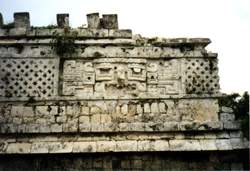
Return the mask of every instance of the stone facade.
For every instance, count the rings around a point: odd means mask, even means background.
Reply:
[[[249,141],[242,136],[240,123],[235,120],[235,116],[230,108],[219,106],[218,99],[221,95],[219,91],[219,80],[216,53],[207,52],[205,48],[211,41],[206,38],[178,38],[174,39],[158,38],[143,38],[139,35],[133,35],[131,30],[118,29],[118,22],[117,15],[104,15],[100,19],[98,13],[87,14],[88,28],[69,29],[69,14],[57,14],[58,27],[30,27],[29,13],[14,13],[14,27],[6,28],[0,13],[0,154],[6,156],[10,159],[16,154],[21,162],[23,154],[53,156],[60,159],[58,153],[71,154],[76,161],[85,162],[85,160],[78,157],[79,153],[91,154],[93,159],[89,169],[115,169],[140,170],[144,168],[144,160],[149,159],[157,169],[167,170],[180,167],[184,169],[192,169],[182,158],[160,157],[166,153],[172,155],[194,152],[199,156],[204,154],[208,156],[212,153],[222,164],[220,169],[243,169],[248,167],[243,160],[238,160],[224,167],[218,156],[222,153],[230,155],[242,151],[246,152],[249,148]],[[119,167],[113,162],[108,162],[92,153],[99,153],[107,158],[117,158],[116,155],[122,154],[128,157],[124,162],[119,160]],[[209,165],[203,167],[210,170],[218,168],[210,158]],[[14,169],[8,165],[0,162],[0,169]],[[169,169],[162,165],[166,164],[170,162]],[[200,161],[194,161],[194,169]],[[154,155],[160,159],[154,160]],[[105,163],[110,166],[104,167]],[[133,153],[132,157],[128,153]]]

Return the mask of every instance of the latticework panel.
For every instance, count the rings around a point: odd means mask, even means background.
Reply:
[[[53,96],[55,92],[54,87],[56,83],[57,64],[56,60],[52,59],[0,59],[0,97],[49,97]]]
[[[185,81],[186,93],[189,94],[215,94],[219,92],[219,79],[218,74],[217,59],[185,59],[185,60],[184,64],[186,69],[185,72]]]

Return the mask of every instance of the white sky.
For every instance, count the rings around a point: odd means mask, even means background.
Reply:
[[[227,92],[225,93],[250,91],[250,57],[249,53],[250,49],[250,0],[70,0],[0,0],[0,11],[4,18],[5,23],[13,21],[13,12],[30,12],[31,24],[35,26],[44,26],[56,23],[56,13],[69,13],[71,26],[77,27],[87,23],[86,18],[86,13],[99,12],[100,14],[117,13],[119,21],[119,27],[123,29],[132,29],[134,34],[140,34],[145,37],[164,37],[168,38],[175,37],[209,37],[213,42],[206,48],[219,54],[219,69],[221,92]]]

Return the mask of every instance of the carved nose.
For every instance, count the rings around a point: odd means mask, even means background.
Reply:
[[[125,80],[125,72],[119,71],[117,74],[117,78],[120,80]]]

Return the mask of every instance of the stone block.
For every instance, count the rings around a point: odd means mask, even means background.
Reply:
[[[101,122],[101,115],[99,114],[93,114],[91,117],[91,123],[94,124],[100,124]]]
[[[143,113],[143,109],[141,105],[139,104],[137,104],[136,109],[137,107],[136,111],[137,109],[136,113],[138,114],[142,114]]]
[[[129,140],[127,141],[116,141],[116,152],[132,152],[137,151],[137,141],[133,141]]]
[[[229,107],[223,106],[221,108],[221,112],[224,113],[233,113],[233,109]]]
[[[56,124],[52,124],[51,127],[51,132],[55,132],[58,133],[63,132],[63,128],[62,125]]]
[[[91,124],[91,132],[103,132],[103,124],[99,123],[98,125],[98,123],[94,124],[95,123]]]
[[[113,29],[109,29],[109,34],[108,32],[109,36],[108,34],[109,37],[120,38],[132,38],[132,31],[130,30],[121,30]]]
[[[198,130],[222,130],[223,128],[223,124],[224,123],[215,121],[211,121],[209,122],[204,122],[199,124],[201,125],[198,125]]]
[[[128,112],[128,105],[127,104],[123,104],[121,107],[121,114],[126,115]]]
[[[105,124],[110,123],[111,123],[111,115],[109,114],[101,114],[100,118],[101,116],[100,122],[104,124],[105,122]]]
[[[182,120],[184,119],[188,121],[191,120],[191,121],[202,122],[207,122],[211,121],[215,122],[218,121],[218,115],[219,109],[218,102],[217,100],[205,99],[195,99],[197,100],[191,99],[187,99],[189,100],[180,100],[178,104],[178,109],[177,109],[179,114],[182,118]]]
[[[67,117],[64,115],[62,116],[60,116],[56,117],[56,123],[57,123],[61,124],[66,122],[67,121]]]
[[[14,116],[21,117],[22,115],[23,110],[23,106],[12,106],[11,109],[11,114],[14,118]]]
[[[39,133],[40,129],[40,125],[39,124],[31,123],[32,124],[27,124],[26,127],[26,132],[33,133]]]
[[[100,22],[99,13],[90,13],[92,14],[87,14],[87,16],[88,28],[92,29],[96,29],[100,28]]]
[[[94,106],[90,108],[90,114],[101,114],[102,112],[102,111],[99,107],[95,106]]]
[[[22,116],[25,117],[33,117],[35,113],[34,111],[35,111],[33,107],[25,107],[27,106],[23,107],[23,111]]]
[[[48,107],[49,106],[37,106],[36,105],[35,110],[36,115],[42,115],[40,116],[46,115],[50,115],[50,111]]]
[[[31,143],[11,143],[7,146],[6,153],[17,154],[29,154],[31,150]]]
[[[173,151],[199,151],[201,150],[201,146],[199,142],[199,140],[169,140],[170,150]]]
[[[241,127],[241,123],[238,121],[233,121],[231,122],[224,122],[223,124],[223,128],[229,130],[239,130]]]
[[[249,141],[245,140],[242,138],[231,138],[230,141],[231,144],[233,149],[245,149],[250,147],[249,145]],[[248,143],[245,143],[246,142]]]
[[[138,150],[139,152],[154,151],[155,149],[155,145],[154,141],[146,140],[142,141],[137,141],[138,146]]]
[[[44,154],[45,153],[49,153],[49,144],[46,142],[34,142],[33,144],[32,142],[31,149],[31,153],[35,153],[36,154],[40,153]]]
[[[220,121],[224,122],[228,122],[236,120],[235,119],[235,115],[232,113],[220,113]]]
[[[79,119],[79,124],[91,123],[90,122],[90,116],[80,116]]]
[[[14,22],[15,28],[29,28],[30,26],[30,22],[29,13],[27,12],[21,12],[19,13],[14,13]]]
[[[115,14],[110,14],[108,15],[103,15],[102,18],[102,27],[105,29],[118,29],[118,22],[117,15]]]
[[[154,150],[157,151],[169,151],[170,147],[169,149],[169,142],[166,140],[155,140],[154,143]]]
[[[67,121],[67,122],[63,124],[63,132],[77,132],[78,130],[79,125],[78,124],[78,118],[73,119]]]
[[[159,110],[158,103],[155,102],[151,104],[151,113],[158,114],[159,112]]]
[[[96,142],[74,142],[73,145],[73,152],[77,153],[90,152],[96,152],[97,148]]]
[[[45,124],[39,124],[40,128],[39,126],[39,133],[50,133],[51,131],[51,126],[49,124],[43,123]]]
[[[149,103],[144,103],[144,113],[146,113],[146,114],[151,112]]]
[[[162,102],[160,102],[159,105],[159,112],[162,114],[167,112],[166,109],[166,104]]]
[[[208,139],[210,140],[204,139],[202,140],[200,140],[201,150],[206,151],[211,151],[209,150],[213,151],[217,150],[216,144],[215,140],[212,140]]]
[[[57,14],[57,23],[58,27],[62,28],[67,27],[69,27],[69,14]]]
[[[91,130],[91,124],[89,123],[79,123],[79,131],[82,132],[90,132]]]
[[[119,131],[122,132],[130,131],[130,127],[131,129],[130,125],[129,127],[130,123],[120,123],[119,126]]]
[[[165,122],[163,125],[163,130],[166,131],[175,131],[179,130],[179,123],[177,122]]]
[[[98,141],[96,142],[97,148],[97,152],[114,152],[116,148],[116,142],[114,141]]]
[[[79,114],[84,115],[89,115],[89,111],[90,113],[89,108],[90,107],[84,106],[82,106],[81,109],[81,113]]]
[[[231,139],[216,139],[215,141],[217,150],[232,150],[232,146],[230,140]]]
[[[128,130],[138,132],[143,132],[145,129],[145,124],[141,122],[133,122],[135,123],[130,123],[129,125],[130,129]]]
[[[230,131],[229,134],[231,138],[239,138],[243,137],[242,131]]]
[[[230,138],[230,137],[228,132],[220,132],[216,134],[217,139],[226,139]]]
[[[48,143],[49,147],[49,153],[71,153],[73,149],[73,143],[71,142],[50,142]]]

